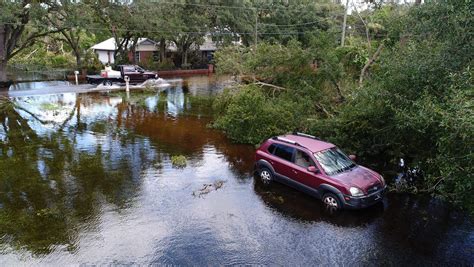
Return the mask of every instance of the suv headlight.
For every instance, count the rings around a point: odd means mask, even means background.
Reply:
[[[350,187],[350,190],[349,190],[352,196],[363,196],[364,194],[361,189],[360,189],[356,187]]]

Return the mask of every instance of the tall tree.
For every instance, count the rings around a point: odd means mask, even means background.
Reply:
[[[37,38],[59,31],[57,28],[51,28],[45,27],[44,20],[45,15],[49,13],[57,7],[54,1],[40,1],[24,0],[22,1],[1,1],[0,4],[0,29],[0,85],[7,82],[6,70],[8,61],[23,49],[33,44]]]
[[[138,16],[137,7],[137,2],[121,1],[96,1],[89,3],[94,10],[97,20],[110,31],[114,39],[116,48],[114,52],[114,58],[116,62],[127,61],[127,54],[126,54],[130,47],[134,37],[138,36],[139,27],[137,27],[136,22],[140,20],[142,16]]]
[[[87,33],[89,27],[93,27],[94,29],[100,27],[94,25],[93,11],[91,7],[83,2],[75,2],[64,0],[56,2],[57,6],[52,13],[46,16],[47,20],[53,28],[59,29],[59,34],[56,38],[66,44],[71,48],[72,52],[76,59],[76,64],[78,69],[82,69],[82,61],[86,47],[83,47],[84,42],[81,41]]]
[[[175,33],[169,38],[176,46],[181,57],[181,65],[188,65],[188,54],[193,45],[197,46],[203,43],[205,35],[209,32],[210,27],[209,13],[212,9],[212,7],[206,6],[184,5],[175,6],[176,13],[175,14],[176,18],[174,27]]]

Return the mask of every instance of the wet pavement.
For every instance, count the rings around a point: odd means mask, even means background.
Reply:
[[[221,132],[210,129],[212,97],[227,84],[226,80],[191,77],[163,89],[131,91],[128,95],[124,91],[83,93],[71,93],[13,97],[14,104],[2,105],[0,113],[0,265],[27,264],[147,264],[151,263],[185,265],[259,264],[272,265],[474,265],[474,233],[472,219],[448,205],[434,198],[390,193],[381,204],[362,211],[345,211],[329,214],[319,201],[287,187],[276,184],[267,188],[253,178],[253,147],[231,143]],[[186,156],[186,165],[182,167],[173,166],[171,158],[179,155]],[[213,185],[210,191],[201,195],[192,194],[209,184]]]
[[[13,85],[6,91],[0,91],[0,96],[11,97],[15,97],[36,96],[56,94],[73,93],[77,94],[81,93],[102,92],[123,91],[126,89],[126,85],[122,83],[114,83],[113,85],[91,84],[76,84],[65,81],[48,81],[46,82],[18,83]],[[153,87],[154,89],[165,88],[169,87],[173,83],[182,83],[183,79],[173,79],[168,81],[161,79],[151,79],[140,84],[133,84],[129,85],[129,90],[141,90],[144,88],[149,88]]]

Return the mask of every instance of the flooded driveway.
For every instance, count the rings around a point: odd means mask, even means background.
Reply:
[[[474,261],[474,233],[472,220],[439,201],[428,197],[389,194],[383,204],[361,211],[346,211],[329,215],[319,201],[282,185],[265,188],[253,178],[253,147],[231,143],[222,133],[206,127],[212,118],[210,97],[220,91],[225,81],[209,80],[205,77],[193,77],[176,83],[165,90],[151,90],[126,92],[74,93],[13,98],[13,104],[3,104],[0,112],[0,265],[26,264],[146,264],[150,263],[192,265],[239,264],[288,265],[472,265]],[[170,158],[181,155],[186,157],[185,167],[174,166]],[[221,184],[203,194],[194,194],[208,185]]]

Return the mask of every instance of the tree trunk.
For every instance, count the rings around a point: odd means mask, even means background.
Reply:
[[[166,40],[163,38],[161,38],[160,43],[160,62],[163,62],[165,60],[166,56]]]
[[[0,91],[6,89],[10,86],[11,82],[12,81],[9,81],[8,82],[6,73],[7,61],[5,60],[0,60]]]
[[[132,45],[131,50],[130,49],[132,56],[131,64],[132,63],[134,65],[136,65],[138,63],[136,59],[136,49],[135,45]]]
[[[77,69],[80,70],[82,69],[82,62],[80,50],[79,52],[78,49],[75,49],[74,52],[75,58],[76,56],[76,61]]]
[[[0,89],[2,86],[2,84],[7,82],[6,72],[7,58],[7,54],[6,56],[7,51],[5,46],[6,42],[5,30],[4,25],[0,25]]]
[[[185,47],[183,47],[182,56],[182,66],[185,65],[186,67],[187,63],[188,56],[187,54],[188,50],[187,52],[188,49]]]

